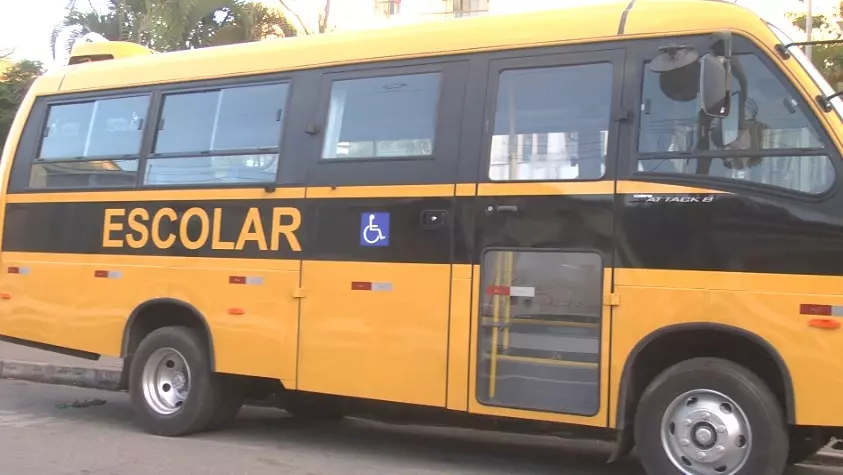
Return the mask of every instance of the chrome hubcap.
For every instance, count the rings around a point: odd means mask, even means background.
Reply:
[[[661,427],[661,437],[662,445],[671,462],[685,475],[725,475],[737,473],[745,464],[751,450],[751,429],[744,412],[732,399],[718,392],[709,390],[694,390],[677,397],[668,407],[663,417]]]
[[[142,377],[142,385],[145,399],[149,407],[159,414],[164,415],[170,415],[180,410],[188,396],[190,385],[190,369],[183,355],[173,348],[162,348],[153,353],[144,366]]]
[[[695,441],[698,445],[702,446],[706,446],[712,443],[715,439],[714,431],[709,427],[702,426],[698,428],[694,435]]]

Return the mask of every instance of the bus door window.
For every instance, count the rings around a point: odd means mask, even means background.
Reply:
[[[610,113],[609,102],[598,97],[611,91],[611,64],[591,64],[589,65],[504,71],[500,76],[489,172],[489,178],[495,181],[546,180],[573,179],[586,180],[600,179],[605,171],[604,157],[606,152]],[[571,78],[581,77],[582,82],[572,83]],[[578,95],[566,93],[576,90]]]

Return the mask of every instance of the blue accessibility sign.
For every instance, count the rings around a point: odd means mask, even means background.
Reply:
[[[379,212],[367,212],[361,214],[360,239],[360,245],[370,247],[384,247],[389,245],[390,216],[389,213]]]

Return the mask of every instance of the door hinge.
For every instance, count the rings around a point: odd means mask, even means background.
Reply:
[[[297,288],[293,290],[292,294],[293,298],[305,298],[306,296],[306,290],[303,288]]]
[[[609,306],[620,306],[620,295],[617,293],[610,293],[608,294],[604,294],[603,301],[604,305]]]

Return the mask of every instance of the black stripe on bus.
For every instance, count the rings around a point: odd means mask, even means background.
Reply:
[[[451,262],[450,227],[423,229],[421,220],[422,210],[446,210],[452,214],[453,198],[312,200],[307,205],[303,199],[116,202],[19,203],[7,205],[3,246],[3,251],[24,252],[266,259],[305,259],[440,263]],[[360,244],[361,215],[371,212],[389,212],[391,217],[390,245],[385,247],[367,247]]]
[[[586,195],[532,196],[328,199],[250,200],[46,203],[12,203],[6,209],[3,250],[17,252],[324,260],[382,262],[479,264],[484,248],[545,249],[590,249],[602,253],[604,265],[626,268],[721,271],[815,275],[843,275],[843,210],[832,203],[795,202],[787,199],[733,194],[712,195],[710,200],[685,200],[681,197],[649,202],[635,196]],[[363,215],[372,212],[390,212],[389,246],[369,247],[361,245],[360,232]],[[181,241],[181,222],[163,218],[156,229],[162,239],[175,235],[172,245],[159,246],[149,237],[152,218],[164,208],[171,208],[177,217],[195,207],[185,232],[189,242],[203,241],[195,250]],[[447,225],[439,227],[425,227],[422,218],[424,211],[447,211]],[[135,207],[144,210],[146,235],[129,227],[129,215]],[[301,225],[292,232],[301,249],[296,251],[285,233],[293,223],[292,209],[301,214]],[[104,234],[106,210],[111,210],[112,231]],[[142,244],[132,248],[129,237]]]

